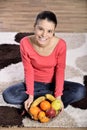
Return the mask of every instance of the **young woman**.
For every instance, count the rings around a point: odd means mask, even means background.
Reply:
[[[66,63],[66,44],[64,40],[55,36],[55,31],[57,24],[57,19],[54,13],[50,11],[44,11],[40,13],[37,16],[34,26],[34,35],[30,36],[27,36],[22,39],[20,43],[20,51],[24,68],[25,80],[24,82],[14,85],[6,89],[3,93],[4,100],[9,103],[14,104],[24,104],[24,106],[26,110],[27,111],[34,99],[47,93],[53,94],[56,98],[61,100],[62,104],[62,108],[67,106],[72,103],[78,101],[83,98],[85,97],[85,91],[86,91],[84,86],[78,83],[71,82],[67,81],[64,81],[64,74]]]

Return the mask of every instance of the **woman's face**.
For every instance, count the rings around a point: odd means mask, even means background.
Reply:
[[[37,24],[35,26],[35,37],[37,41],[40,45],[45,45],[45,44],[50,42],[50,41],[53,37],[55,30],[55,24],[53,22],[49,21],[46,19],[44,20],[38,20]]]

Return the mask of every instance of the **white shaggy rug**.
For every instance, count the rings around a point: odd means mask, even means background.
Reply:
[[[83,83],[83,76],[86,75],[87,75],[87,33],[56,33],[57,36],[62,38],[66,41],[67,45],[67,65],[66,69],[65,78],[67,80],[74,81],[78,82]],[[78,109],[80,108],[75,108],[71,106],[68,106],[64,111],[63,113],[62,113],[56,118],[50,122],[45,124],[39,123],[35,121],[32,121],[28,118],[23,119],[23,123],[25,127],[87,127],[87,108],[86,110]],[[24,79],[23,68],[21,61],[20,63],[14,64],[12,64],[0,70],[0,106],[10,106],[19,107],[21,106],[16,106],[8,104],[5,103],[2,97],[2,91],[10,85],[21,81]],[[14,37],[16,33],[17,32],[12,33],[8,32],[10,33],[1,32],[0,35],[0,44],[4,43],[7,44],[19,44],[14,41]]]

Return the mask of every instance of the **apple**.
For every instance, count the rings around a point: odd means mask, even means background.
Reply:
[[[52,108],[48,109],[46,112],[46,116],[50,118],[52,118],[56,116],[56,110]]]
[[[55,99],[51,104],[52,108],[56,110],[57,111],[61,109],[61,101],[59,99]]]

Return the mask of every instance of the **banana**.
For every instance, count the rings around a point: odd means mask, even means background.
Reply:
[[[39,103],[43,101],[44,99],[45,101],[45,96],[40,96],[42,97],[39,97],[33,101],[33,104],[32,102],[31,107],[34,107],[39,105]]]
[[[56,99],[53,95],[49,94],[47,94],[45,95],[46,99],[50,100],[51,102],[55,100]]]

